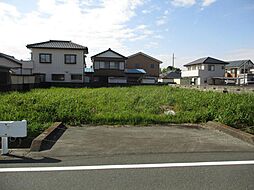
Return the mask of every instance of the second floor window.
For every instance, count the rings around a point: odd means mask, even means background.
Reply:
[[[76,55],[72,54],[65,54],[65,64],[76,64]]]
[[[40,55],[39,53],[39,62],[42,63],[51,63],[52,61],[52,55],[50,54],[41,53]]]
[[[119,69],[119,62],[110,62],[110,69]]]
[[[107,69],[120,70],[124,70],[124,62],[114,61],[95,61],[94,66],[95,69]]]
[[[153,64],[150,65],[151,68],[155,68],[155,65]]]
[[[208,71],[215,71],[215,66],[213,65],[208,65]]]

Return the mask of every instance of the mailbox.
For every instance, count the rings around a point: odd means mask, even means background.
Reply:
[[[27,135],[27,121],[25,120],[21,121],[0,121],[0,137],[26,137]]]
[[[23,121],[0,121],[0,137],[2,137],[2,154],[7,154],[8,152],[8,137],[26,137],[27,135],[27,121],[25,120],[21,120]]]

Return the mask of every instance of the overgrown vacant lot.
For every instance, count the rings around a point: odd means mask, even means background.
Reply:
[[[200,123],[210,121],[218,121],[243,130],[253,133],[254,119],[254,94],[227,94],[212,92],[201,92],[192,90],[173,88],[166,86],[139,86],[135,87],[126,87],[89,89],[85,88],[79,89],[62,88],[40,89],[33,90],[25,93],[18,92],[0,93],[0,120],[19,120],[26,119],[29,123],[29,127],[28,131],[30,136],[34,136],[49,126],[52,122],[59,121],[72,125],[89,124],[126,124],[137,125],[175,123]],[[163,113],[169,109],[175,110],[176,115],[167,115]]]

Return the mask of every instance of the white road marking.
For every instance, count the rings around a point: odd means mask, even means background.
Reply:
[[[147,164],[140,164],[112,165],[82,166],[72,166],[52,167],[36,167],[16,168],[0,168],[0,173],[13,172],[41,172],[60,171],[71,171],[92,170],[103,170],[124,169],[136,169],[157,168],[165,168],[186,167],[191,167],[212,166],[227,166],[232,165],[230,166],[237,165],[254,165],[254,160],[248,160],[246,161],[225,161],[205,162],[200,162],[180,163],[167,163]]]

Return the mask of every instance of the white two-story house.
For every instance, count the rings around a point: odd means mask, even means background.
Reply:
[[[184,66],[188,69],[184,71],[182,71],[182,78],[189,79],[190,83],[190,84],[197,85],[216,84],[217,79],[222,79],[218,81],[224,82],[223,78],[225,73],[225,65],[229,64],[228,63],[220,60],[209,57],[204,57],[206,58],[201,58],[185,65]]]
[[[44,76],[44,81],[52,83],[83,83],[84,79],[85,58],[88,53],[88,48],[84,46],[69,41],[51,40],[49,41],[31,44],[27,44],[29,45],[25,46],[31,50],[31,57],[33,64],[33,74]]]

